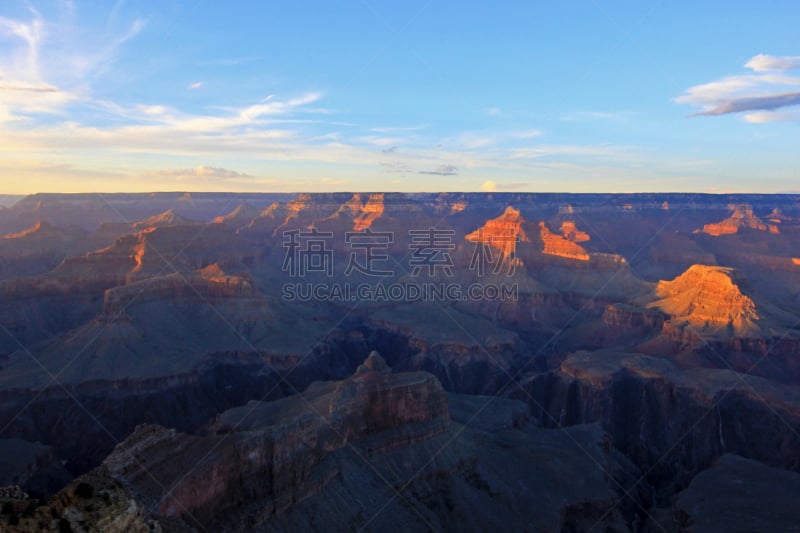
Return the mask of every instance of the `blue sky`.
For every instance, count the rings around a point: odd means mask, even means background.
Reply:
[[[310,2],[121,1],[5,1],[0,6],[0,169],[2,193],[183,190],[294,191],[613,191],[800,192],[800,41],[797,37],[798,2],[668,2],[581,0],[558,2],[446,2],[442,0]]]

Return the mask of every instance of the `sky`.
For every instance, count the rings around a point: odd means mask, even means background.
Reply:
[[[560,2],[485,2],[430,0],[301,1],[129,0],[3,0],[0,4],[0,195],[45,192],[233,191],[319,192],[324,191],[800,192],[800,3],[793,1],[643,1],[567,0]]]

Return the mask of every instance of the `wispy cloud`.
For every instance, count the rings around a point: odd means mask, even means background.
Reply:
[[[219,167],[200,165],[193,168],[169,169],[158,170],[152,173],[159,176],[171,177],[181,179],[188,179],[201,178],[223,180],[248,178],[254,177],[248,174]]]
[[[571,122],[582,122],[605,121],[622,121],[631,118],[635,113],[628,111],[572,111],[561,116],[561,120]]]
[[[754,72],[728,76],[715,81],[691,87],[674,100],[678,103],[692,105],[702,109],[689,116],[710,116],[737,113],[747,113],[744,117],[747,122],[773,122],[786,119],[787,115],[783,112],[773,120],[768,115],[780,109],[800,104],[800,79],[785,72],[800,68],[800,56],[774,56],[759,54],[750,59],[744,66]]]
[[[424,130],[430,126],[428,123],[409,126],[404,126],[382,127],[376,127],[370,128],[370,131],[377,133],[391,133],[412,132]]]
[[[0,56],[0,121],[25,121],[33,115],[62,114],[73,104],[91,100],[90,83],[92,76],[98,75],[114,63],[121,47],[134,38],[146,27],[146,20],[136,18],[123,29],[115,31],[102,27],[79,31],[73,29],[71,20],[75,10],[67,3],[61,11],[61,19],[45,19],[35,8],[29,7],[30,19],[13,19],[0,16],[0,35],[8,38]]]
[[[191,83],[187,88],[190,90],[195,90],[199,89],[203,86],[203,82],[198,81],[198,82]]]
[[[435,169],[431,170],[424,170],[418,171],[418,174],[422,174],[442,176],[452,176],[458,174],[458,168],[452,165],[438,165]]]
[[[261,56],[247,56],[245,57],[239,57],[221,58],[201,61],[197,64],[201,66],[236,66],[260,60]]]

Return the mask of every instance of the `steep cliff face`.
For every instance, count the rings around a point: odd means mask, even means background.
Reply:
[[[607,351],[572,354],[562,361],[556,370],[531,376],[524,385],[530,396],[519,394],[519,398],[528,400],[535,416],[543,425],[551,427],[596,422],[601,424],[611,436],[613,444],[647,473],[647,480],[656,490],[658,506],[668,505],[671,494],[685,487],[696,473],[708,467],[715,458],[725,453],[734,453],[786,469],[800,471],[800,440],[797,436],[800,428],[800,396],[793,387],[777,385],[772,381],[718,369],[683,369],[666,359]]]
[[[602,347],[623,343],[640,343],[644,340],[658,333],[662,328],[667,317],[657,309],[648,309],[620,303],[606,305],[601,318],[603,329]]]
[[[738,336],[754,335],[760,331],[759,322],[760,316],[752,299],[743,293],[737,283],[736,274],[733,269],[715,266],[701,265],[693,265],[683,274],[671,281],[660,281],[655,292],[660,299],[650,305],[669,315],[672,325],[677,327],[686,324],[696,332],[704,332],[715,333],[727,330],[732,334]]]

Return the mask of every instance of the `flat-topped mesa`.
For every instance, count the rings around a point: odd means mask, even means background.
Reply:
[[[339,382],[319,382],[311,385],[304,393],[270,402],[253,401],[222,413],[201,435],[189,435],[155,426],[141,426],[115,449],[103,464],[111,476],[130,489],[134,498],[156,502],[154,512],[161,516],[177,516],[190,513],[195,518],[217,524],[225,512],[235,513],[247,506],[257,506],[262,520],[281,513],[293,505],[319,492],[338,474],[339,462],[333,455],[344,449],[362,448],[364,454],[381,454],[402,445],[427,439],[447,430],[450,422],[447,398],[437,378],[425,372],[393,373],[377,352],[372,352],[353,377]],[[161,484],[156,486],[145,472],[159,472]],[[216,450],[212,456],[206,455],[209,449]]]
[[[569,238],[570,225],[566,227],[567,233],[560,235],[553,232],[548,228],[545,222],[539,222],[540,236],[543,246],[542,252],[545,254],[583,261],[589,261],[590,257],[587,251],[574,240]],[[583,240],[577,242],[582,242],[588,239],[588,235],[580,231],[580,236]],[[562,223],[562,233],[565,227]],[[574,222],[571,227],[574,231]]]
[[[671,318],[670,322],[676,326],[686,325],[698,332],[717,332],[725,330],[737,336],[744,336],[757,333],[760,329],[757,323],[760,318],[753,300],[742,292],[736,282],[736,274],[733,269],[724,267],[703,265],[692,265],[689,269],[672,281],[660,281],[655,291],[659,299],[648,306],[660,309]]]
[[[465,241],[485,243],[500,251],[502,260],[513,257],[518,242],[531,242],[523,227],[525,220],[521,215],[520,211],[509,205],[500,216],[487,221],[484,225],[466,236]]]
[[[772,225],[769,226],[753,213],[751,206],[744,204],[731,206],[732,212],[728,218],[720,222],[716,223],[705,224],[702,229],[696,230],[695,233],[705,233],[712,236],[718,236],[738,233],[742,229],[751,229],[761,231],[765,231],[769,230],[772,233],[779,233],[778,225]]]
[[[105,290],[101,317],[118,317],[129,305],[164,299],[168,300],[179,299],[252,297],[255,293],[252,284],[242,277],[227,275],[216,263],[186,275],[177,273],[149,278]]]

